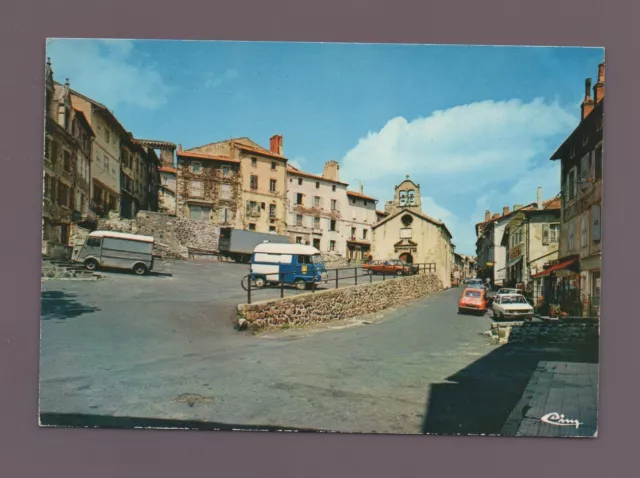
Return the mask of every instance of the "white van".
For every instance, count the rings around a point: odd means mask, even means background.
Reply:
[[[74,262],[83,263],[86,269],[93,271],[99,268],[110,268],[131,270],[138,275],[144,275],[153,269],[154,260],[152,252],[155,237],[109,231],[93,231],[88,236],[83,245],[75,247],[72,256]]]

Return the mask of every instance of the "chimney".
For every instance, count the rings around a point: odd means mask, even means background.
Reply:
[[[364,194],[363,188],[363,184],[364,183],[360,182],[359,189],[360,194]]]
[[[537,192],[537,209],[542,211],[543,207],[542,192],[542,188],[540,187],[538,187]]]
[[[492,218],[494,220],[499,218],[500,216],[500,214],[499,213],[495,213]]]
[[[605,68],[605,64],[604,62],[599,65],[598,72],[598,79],[596,84],[593,88],[594,100],[596,104],[600,102],[604,96]]]
[[[507,206],[503,207],[503,216],[508,215],[510,211],[509,212],[509,208],[510,207]]]
[[[182,145],[180,144],[178,144],[178,152],[182,152]]]
[[[488,222],[491,218],[491,214],[489,210],[486,210],[485,213],[485,222]]]
[[[518,210],[522,208],[522,205],[518,204],[517,204],[513,206],[513,211],[514,211]]]
[[[585,81],[585,97],[582,103],[581,108],[581,119],[584,120],[590,113],[593,109],[594,105],[593,99],[591,97],[591,78],[587,78]]]
[[[323,171],[323,178],[334,181],[339,181],[339,165],[337,161],[331,160],[325,163]]]
[[[283,156],[283,139],[282,135],[275,135],[270,138],[270,152]]]

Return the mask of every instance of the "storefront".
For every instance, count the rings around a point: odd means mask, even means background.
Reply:
[[[580,291],[581,284],[579,268],[579,257],[574,256],[558,261],[542,271],[532,276],[534,283],[533,293],[536,300],[536,307],[541,315],[546,316],[583,316],[583,308]]]
[[[347,259],[351,262],[362,263],[367,259],[370,254],[371,244],[365,241],[347,240]]]

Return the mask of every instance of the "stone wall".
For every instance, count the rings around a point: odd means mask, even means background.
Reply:
[[[140,211],[134,220],[121,219],[116,215],[112,215],[107,219],[101,219],[98,224],[98,230],[108,230],[154,236],[156,241],[156,248],[154,252],[166,258],[188,259],[188,248],[192,248],[210,251],[216,251],[218,247],[219,228],[212,224],[180,217],[171,216],[167,214],[144,211]]]
[[[237,325],[240,330],[247,327],[251,330],[258,330],[267,326],[300,325],[352,318],[402,304],[442,289],[443,285],[434,273],[400,278],[348,287],[307,293],[281,299],[268,300],[249,304],[240,304],[238,308],[239,316]]]
[[[599,319],[572,318],[549,322],[500,322],[492,324],[491,333],[500,343],[554,344],[567,343],[590,343],[598,340],[599,334]]]

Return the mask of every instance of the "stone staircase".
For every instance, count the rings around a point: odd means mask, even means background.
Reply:
[[[54,259],[43,257],[41,278],[49,280],[54,279],[59,279],[94,280],[102,277],[101,275],[91,271],[86,270],[82,264],[78,264],[68,260],[58,259]]]

